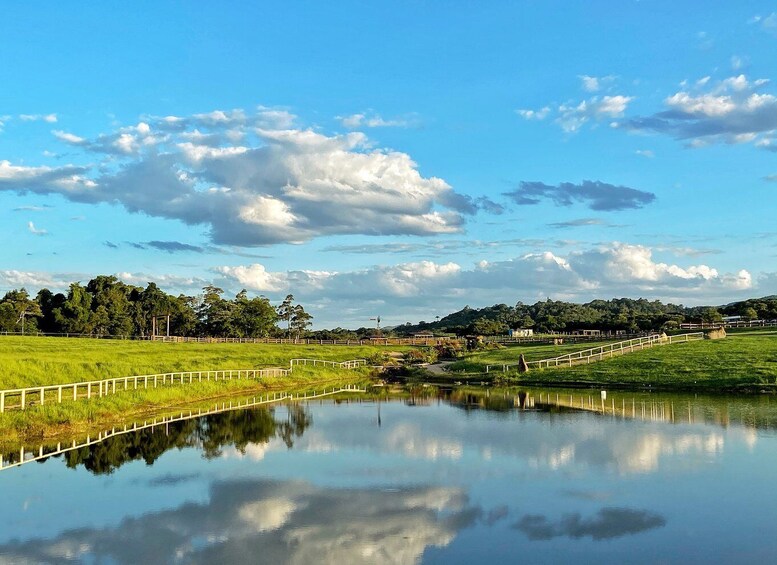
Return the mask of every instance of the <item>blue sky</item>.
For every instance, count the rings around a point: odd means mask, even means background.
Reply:
[[[509,2],[308,3],[234,3],[221,7],[179,2],[106,3],[86,9],[75,3],[6,6],[0,26],[0,234],[0,292],[16,287],[64,289],[69,282],[109,273],[138,285],[153,280],[168,291],[196,294],[204,284],[215,282],[232,295],[242,288],[277,300],[291,292],[311,309],[318,327],[366,325],[377,314],[389,323],[432,319],[460,307],[554,298],[580,301],[619,296],[655,298],[688,304],[720,303],[777,292],[777,58],[777,3]]]

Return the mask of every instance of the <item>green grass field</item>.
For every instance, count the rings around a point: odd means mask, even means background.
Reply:
[[[367,357],[385,349],[371,346],[345,346],[171,343],[38,337],[16,337],[2,336],[0,340],[0,389],[21,388],[165,372],[288,367],[291,358],[310,358],[342,361]],[[0,443],[23,438],[65,436],[87,430],[95,426],[116,425],[141,416],[186,406],[211,399],[250,394],[260,395],[270,390],[314,391],[329,386],[366,381],[371,369],[348,370],[322,367],[298,366],[291,375],[284,377],[197,383],[162,387],[156,389],[123,391],[105,397],[36,406],[25,411],[7,411],[0,415]]]
[[[777,390],[777,331],[771,330],[732,333],[724,340],[709,340],[661,346],[586,365],[580,365],[570,368],[533,370],[526,374],[508,373],[505,380],[516,383],[541,384],[610,385],[636,388],[651,387],[655,388],[717,391],[756,390]],[[451,365],[451,370],[482,371],[486,364],[515,363],[522,352],[529,361],[549,357],[586,348],[578,346],[562,346],[550,349],[546,346],[531,348],[523,346],[475,354],[463,361]],[[453,372],[452,377],[462,377]]]
[[[300,345],[170,343],[156,342],[65,338],[0,336],[0,389],[18,388],[137,375],[181,371],[288,367],[291,358],[311,358],[341,361],[366,357],[384,349],[371,346],[334,346]]]
[[[528,344],[512,345],[505,348],[480,352],[470,355],[449,365],[449,370],[455,372],[485,372],[487,365],[517,364],[520,353],[524,354],[526,361],[536,361],[596,347],[609,342],[595,342],[573,343],[564,345]]]

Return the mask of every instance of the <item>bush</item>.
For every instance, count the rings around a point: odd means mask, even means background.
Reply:
[[[465,352],[463,345],[459,341],[455,341],[448,343],[442,343],[435,346],[435,349],[438,359],[455,359],[463,356]]]
[[[405,362],[410,364],[433,363],[437,361],[437,352],[435,348],[430,348],[426,349],[414,349],[405,353],[403,357]]]

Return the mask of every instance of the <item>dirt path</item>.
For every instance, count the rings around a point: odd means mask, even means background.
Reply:
[[[424,368],[434,374],[441,375],[446,373],[444,369],[447,365],[450,365],[454,361],[446,361],[428,365]]]

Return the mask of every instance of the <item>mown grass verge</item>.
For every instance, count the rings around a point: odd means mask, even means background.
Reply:
[[[777,391],[777,330],[733,333],[723,340],[707,340],[656,347],[589,364],[571,367],[535,370],[522,374],[512,371],[508,373],[490,373],[490,377],[498,382],[548,386],[600,386],[640,389],[646,388],[674,390],[739,391],[746,392]],[[460,379],[468,375],[454,372],[463,368],[474,368],[476,373],[482,376],[486,364],[516,363],[520,353],[524,353],[528,361],[537,359],[539,354],[550,357],[578,350],[561,346],[552,353],[547,350],[519,347],[476,354],[464,362],[451,365],[450,379]]]
[[[288,367],[291,358],[312,358],[339,361],[368,357],[386,348],[363,346],[346,346],[170,343],[34,337],[2,336],[0,340],[0,389],[20,388],[137,375],[194,370],[213,370]],[[369,369],[349,370],[324,367],[297,366],[292,374],[286,377],[194,383],[168,386],[145,390],[122,390],[105,397],[36,406],[24,411],[8,411],[0,415],[0,442],[67,435],[135,420],[142,416],[206,400],[249,394],[259,395],[268,390],[305,390],[368,379]]]
[[[370,346],[347,346],[172,343],[39,337],[0,336],[0,389],[18,388],[167,372],[288,367],[291,358],[312,358],[339,361],[367,357],[386,348]]]

